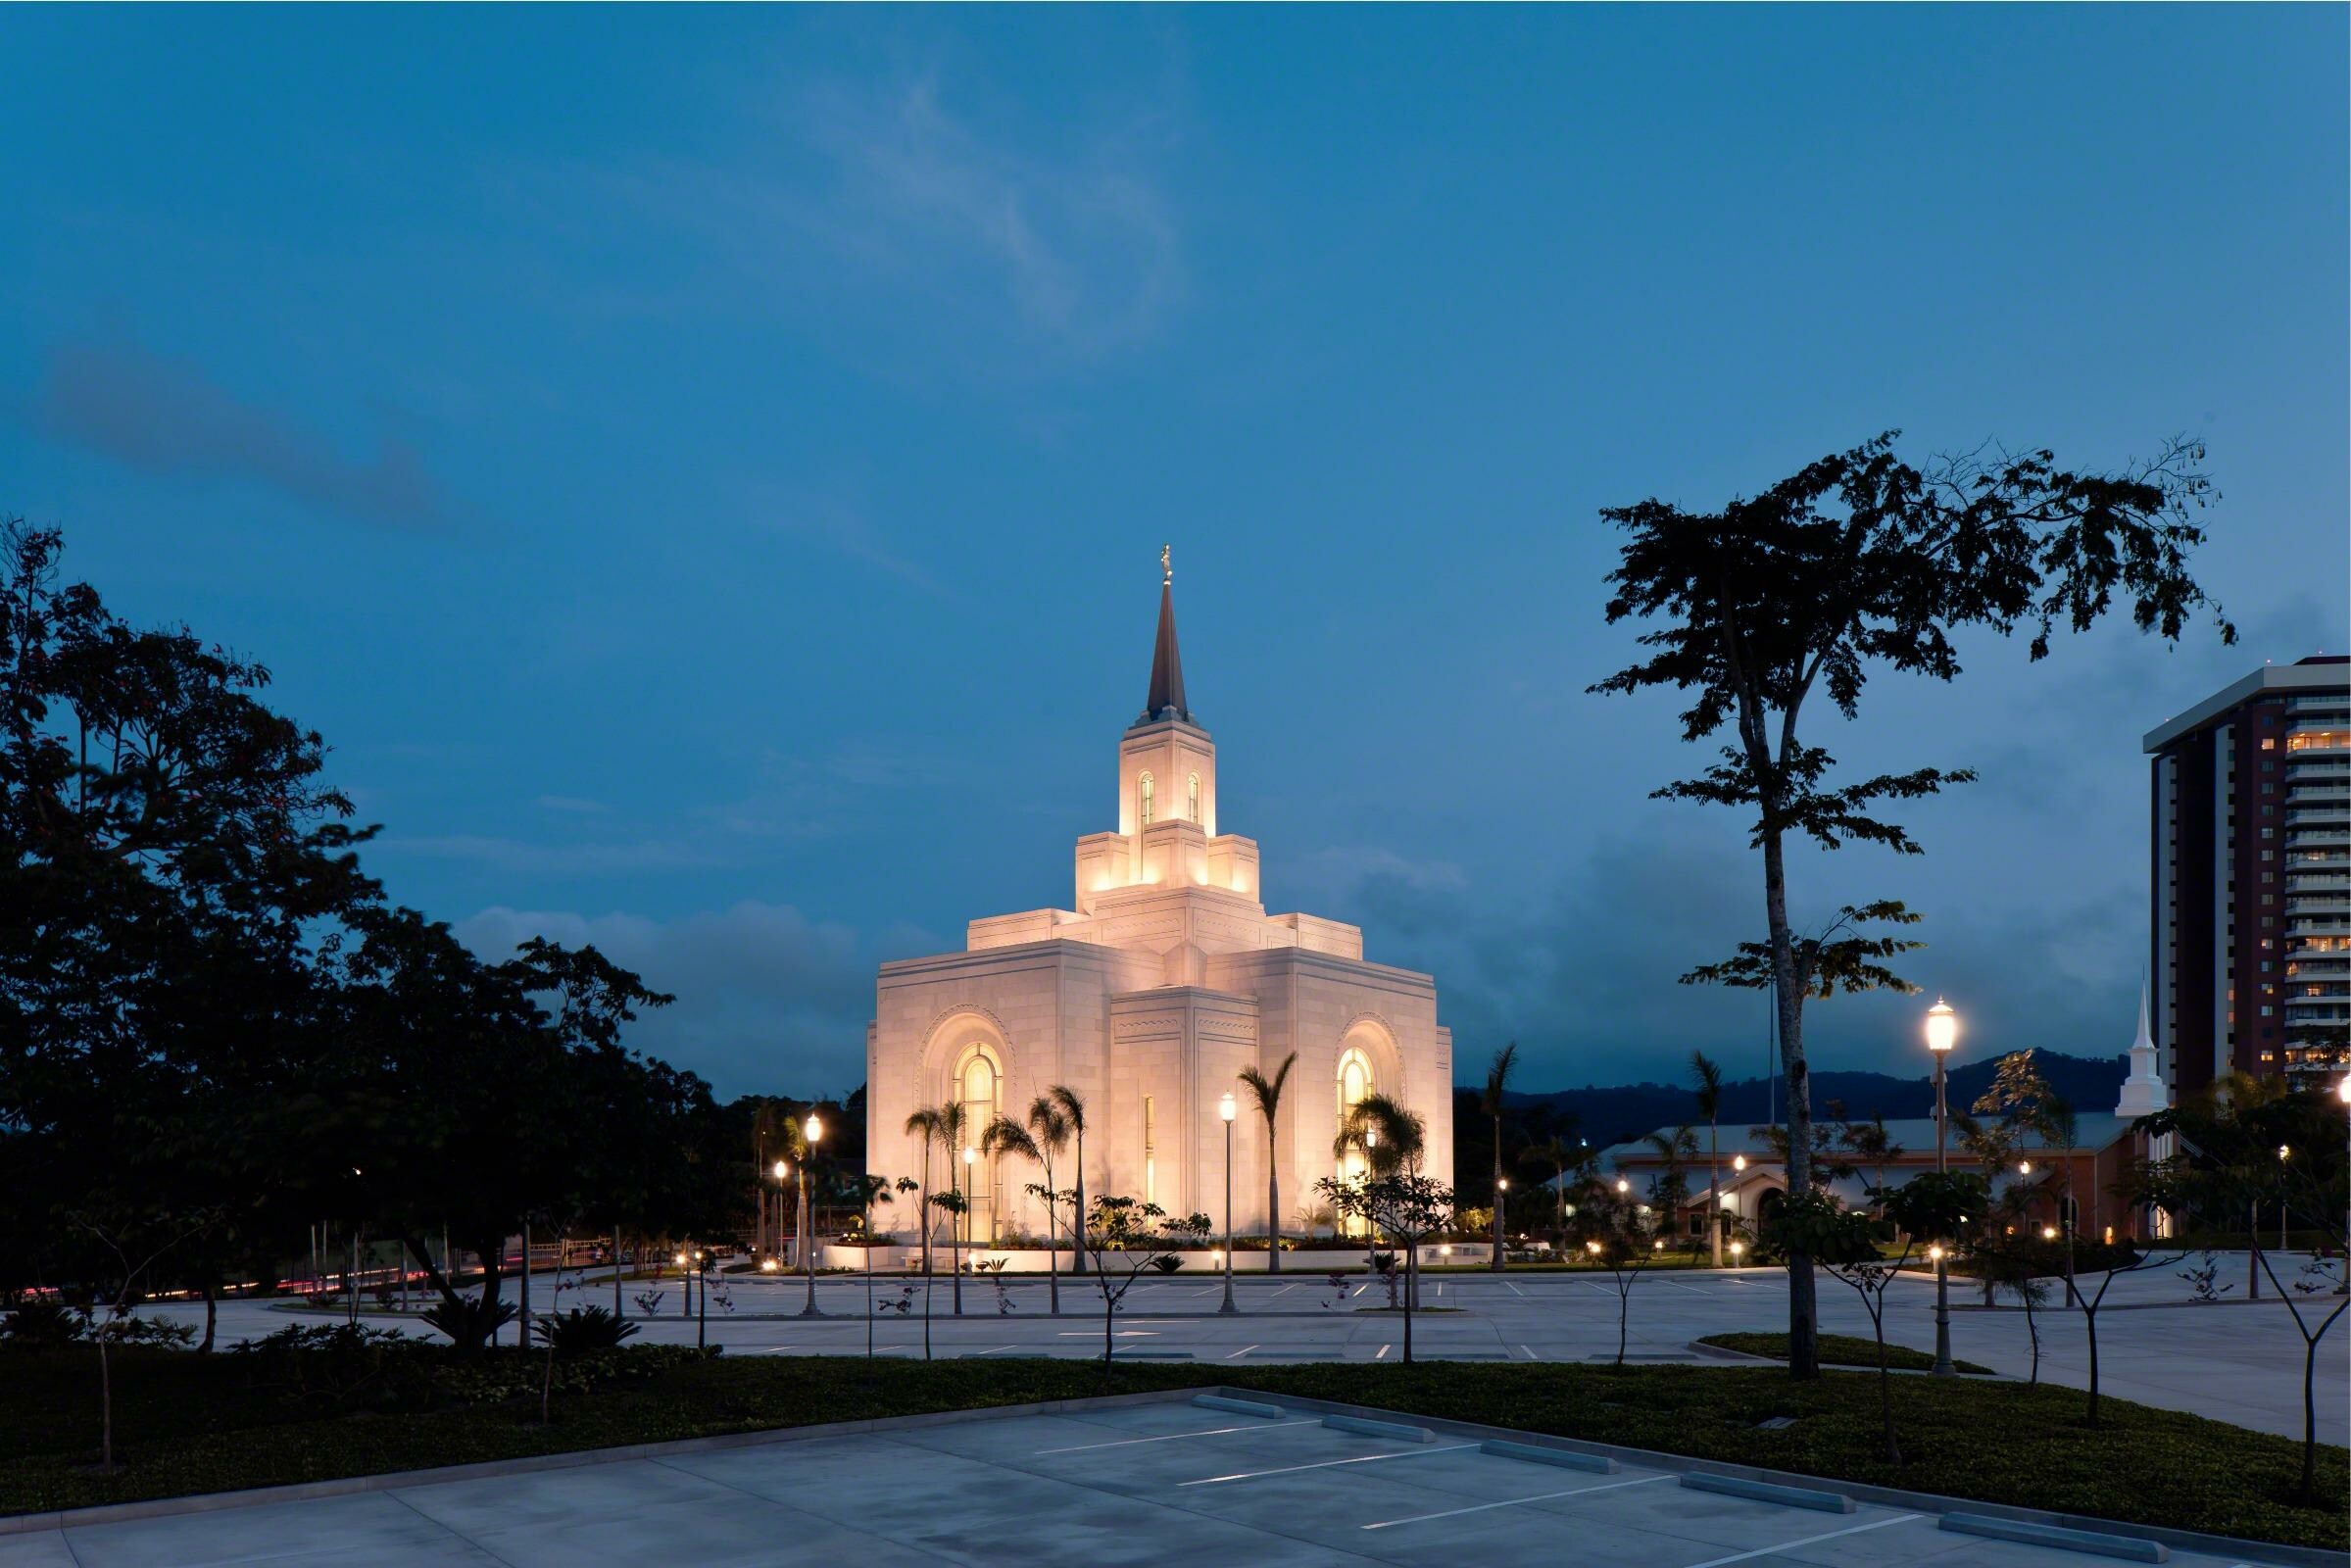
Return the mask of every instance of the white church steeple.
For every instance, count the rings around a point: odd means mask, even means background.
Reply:
[[[2118,1117],[2136,1118],[2167,1108],[2169,1102],[2167,1087],[2158,1069],[2156,1049],[2151,1038],[2148,992],[2143,985],[2136,1034],[2130,1051],[2130,1066],[2116,1110]]]

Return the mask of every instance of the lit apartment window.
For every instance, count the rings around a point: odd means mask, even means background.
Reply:
[[[1146,829],[1152,824],[1154,808],[1154,775],[1145,771],[1139,778],[1139,826]]]

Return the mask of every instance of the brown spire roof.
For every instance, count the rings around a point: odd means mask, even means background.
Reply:
[[[1172,603],[1171,572],[1163,580],[1152,665],[1146,707],[1138,724],[1170,717],[1189,722],[1193,719],[1186,704]]]

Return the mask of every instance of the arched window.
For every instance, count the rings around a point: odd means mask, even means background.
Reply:
[[[1200,806],[1200,780],[1198,772],[1189,774],[1188,789],[1187,819],[1197,823],[1201,820]],[[2315,987],[2312,994],[2317,994]]]
[[[1141,774],[1138,782],[1139,829],[1152,825],[1154,809],[1154,776],[1148,771]]]
[[[963,1146],[978,1149],[985,1131],[1001,1111],[1002,1067],[993,1050],[986,1042],[972,1042],[958,1056],[953,1092],[964,1114]],[[976,1162],[966,1166],[960,1147],[951,1152],[957,1180],[969,1201],[968,1234],[973,1245],[986,1245],[994,1239],[997,1230],[999,1159],[983,1152]]]
[[[1375,1090],[1375,1081],[1370,1060],[1362,1049],[1349,1047],[1340,1057],[1336,1078],[1337,1127],[1344,1129],[1352,1108]],[[1363,1151],[1350,1145],[1339,1161],[1337,1175],[1342,1182],[1361,1180],[1369,1174],[1369,1166]],[[1366,1228],[1360,1219],[1350,1219],[1346,1223],[1345,1234],[1361,1236]]]

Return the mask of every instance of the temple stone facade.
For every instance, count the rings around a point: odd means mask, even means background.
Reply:
[[[1236,1074],[1249,1064],[1270,1076],[1296,1052],[1274,1137],[1286,1229],[1294,1233],[1315,1178],[1352,1171],[1332,1152],[1345,1107],[1369,1092],[1396,1098],[1428,1124],[1424,1170],[1450,1181],[1452,1051],[1431,975],[1365,961],[1360,929],[1305,913],[1268,913],[1261,897],[1256,842],[1218,830],[1216,746],[1186,705],[1168,573],[1164,575],[1148,703],[1117,742],[1117,828],[1076,840],[1071,906],[973,919],[963,951],[883,964],[867,1043],[868,1169],[892,1177],[922,1174],[923,1143],[903,1130],[910,1112],[955,1102],[964,1104],[972,1138],[1000,1112],[1019,1121],[1050,1087],[1065,1084],[1086,1105],[1085,1185],[1088,1195],[1120,1194],[1224,1221],[1225,1133],[1218,1101],[1230,1089],[1241,1098],[1233,1138],[1233,1224],[1240,1233],[1265,1230],[1267,1129]],[[950,1157],[933,1147],[929,1172],[936,1191],[969,1171],[974,1242],[1046,1234],[1045,1205],[1024,1192],[1042,1173],[1028,1160]],[[1074,1149],[1055,1169],[1056,1185],[1072,1186]]]

